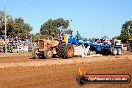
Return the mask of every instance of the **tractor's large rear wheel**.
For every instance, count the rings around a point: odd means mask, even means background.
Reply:
[[[35,48],[32,53],[33,58],[37,59],[40,58],[40,55],[38,51],[38,48]]]
[[[49,48],[47,48],[44,52],[44,57],[47,59],[51,59],[53,55],[53,53],[51,49]]]
[[[62,50],[63,58],[65,59],[72,58],[74,54],[74,49],[72,44],[62,44]]]
[[[62,52],[63,54],[62,49],[62,44],[60,42],[57,48],[57,53],[60,58],[63,58],[63,55]]]

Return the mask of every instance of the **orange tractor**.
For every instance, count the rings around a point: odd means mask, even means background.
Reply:
[[[54,38],[53,36],[51,40],[43,39],[38,39],[37,44],[38,44],[37,48],[34,49],[32,53],[34,59],[35,58],[45,58],[49,59],[52,58],[53,55],[58,55],[59,57],[69,59],[67,58],[72,58],[74,54],[74,49],[72,44],[66,43],[66,37],[64,36],[63,35],[61,39],[54,39]]]

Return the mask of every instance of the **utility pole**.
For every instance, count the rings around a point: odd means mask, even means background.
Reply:
[[[6,0],[4,0],[4,8],[5,20],[5,53],[7,53],[7,44],[6,41],[7,43],[6,38]]]

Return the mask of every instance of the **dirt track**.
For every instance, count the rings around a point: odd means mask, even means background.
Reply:
[[[78,85],[76,82],[76,76],[78,73],[78,67],[84,68],[87,73],[90,74],[103,74],[101,73],[110,74],[124,74],[126,73],[132,75],[132,53],[125,52],[124,55],[118,56],[109,56],[95,57],[83,58],[75,57],[71,59],[60,59],[56,58],[55,60],[35,59],[31,59],[31,56],[22,57],[22,56],[4,58],[6,57],[1,57],[0,60],[0,88],[107,88],[132,88],[132,83],[128,84],[87,84],[83,86]]]

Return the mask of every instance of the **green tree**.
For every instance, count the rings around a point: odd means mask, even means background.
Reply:
[[[30,34],[30,31],[32,31],[32,26],[31,28],[30,24],[23,22],[25,21],[21,18],[17,18],[13,21],[11,21],[9,25],[10,25],[8,31],[6,32],[10,34],[9,35],[17,36],[17,35],[22,37],[27,36],[31,35]]]
[[[14,37],[18,35],[19,36],[23,37],[28,36],[30,35],[30,31],[32,31],[32,28],[30,24],[24,22],[24,19],[20,18],[16,18],[14,19],[9,15],[7,13],[7,21],[6,19],[7,23],[6,25],[7,29],[7,36],[14,36]],[[0,34],[4,34],[5,26],[4,21],[5,23],[5,17],[4,12],[0,11]]]
[[[132,37],[132,20],[128,20],[130,21],[127,21],[122,25],[121,32],[120,36],[123,41],[128,41],[126,40]]]
[[[88,41],[90,41],[95,42],[96,38],[92,37],[94,38],[89,38]]]
[[[40,32],[42,34],[47,36],[45,37],[51,37],[52,34],[57,35],[61,33],[65,28],[66,30],[69,25],[69,21],[67,20],[62,19],[64,18],[59,18],[55,20],[49,19],[48,21],[41,25]]]
[[[87,38],[82,39],[85,41],[86,41],[90,40]]]
[[[5,21],[5,13],[2,11],[0,11],[0,34],[4,34],[5,27],[5,23],[4,25]],[[12,21],[12,17],[11,16],[7,14],[6,16],[7,20],[6,19],[7,23],[7,28],[9,26],[8,23],[11,19]]]
[[[104,39],[108,39],[108,36],[103,36],[100,38]]]
[[[63,30],[63,33],[66,34],[72,34],[73,32],[73,30],[71,29],[67,29]]]

